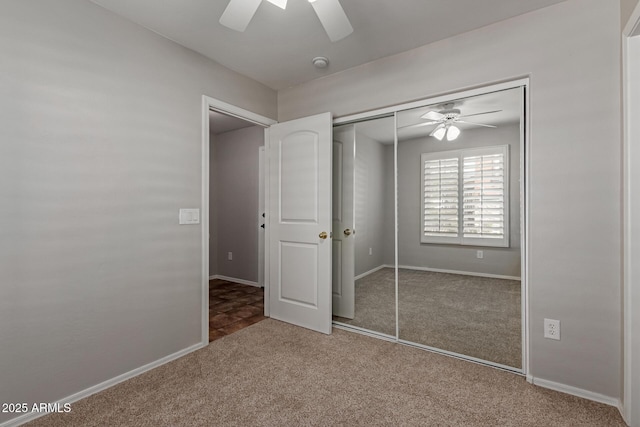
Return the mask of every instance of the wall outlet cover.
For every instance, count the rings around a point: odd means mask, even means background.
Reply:
[[[560,321],[558,320],[544,318],[544,337],[555,340],[560,340]]]

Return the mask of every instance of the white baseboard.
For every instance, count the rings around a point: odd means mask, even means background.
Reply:
[[[474,272],[452,270],[440,269],[425,267],[399,265],[398,268],[403,269],[434,272],[443,273],[463,275],[471,276],[492,278],[512,280],[521,280],[521,278],[516,276],[499,275],[495,274]]]
[[[583,398],[593,401],[613,406],[620,409],[621,403],[619,399],[586,390],[571,386],[531,376],[531,381],[529,381],[529,376],[526,377],[528,381],[537,386],[561,392]]]
[[[217,279],[229,281],[233,282],[250,286],[259,287],[261,287],[257,282],[236,278],[231,277],[222,275],[213,275],[209,277],[210,280]]]
[[[115,385],[177,359],[202,348],[207,346],[209,342],[205,343],[201,342],[169,355],[150,363],[83,390],[56,402],[61,406],[65,404],[71,404],[99,392],[107,389]],[[1,424],[0,427],[16,427],[40,417],[47,415],[47,413],[33,412],[9,420]]]
[[[630,410],[629,409],[621,400],[618,409],[622,417],[624,422],[629,426],[631,426]]]
[[[425,271],[443,273],[471,276],[492,278],[512,280],[521,280],[521,278],[516,276],[499,275],[495,274],[463,271],[442,269],[426,267],[415,266],[399,265],[398,268],[403,269],[419,271]],[[384,264],[355,277],[355,281],[378,271],[383,268],[394,268],[394,265]]]
[[[381,265],[379,266],[374,268],[359,275],[355,276],[354,280],[358,280],[376,272],[386,267],[389,267],[386,265]]]

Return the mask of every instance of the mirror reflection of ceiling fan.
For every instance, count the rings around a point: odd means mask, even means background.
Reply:
[[[342,7],[339,0],[308,0],[311,4],[331,41],[334,42],[343,39],[353,32],[353,28]],[[223,25],[229,28],[240,32],[244,32],[263,0],[230,0],[219,21]],[[287,0],[265,0],[285,10],[287,4]]]
[[[462,115],[460,109],[453,108],[454,104],[443,104],[441,110],[437,111],[433,110],[419,117],[428,121],[416,124],[402,127],[403,129],[408,128],[413,128],[437,125],[429,135],[434,137],[440,141],[446,136],[448,141],[452,141],[458,138],[461,133],[460,128],[454,124],[459,123],[469,125],[492,128],[496,128],[497,126],[486,124],[466,121],[461,119],[476,116],[500,112],[501,110],[488,111],[474,114]]]

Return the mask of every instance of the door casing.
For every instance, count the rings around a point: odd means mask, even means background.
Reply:
[[[202,132],[201,136],[202,146],[202,156],[201,173],[202,177],[201,210],[201,236],[202,254],[201,263],[202,267],[201,274],[201,342],[205,346],[209,341],[209,243],[210,226],[209,221],[210,163],[209,165],[210,144],[209,135],[210,131],[209,116],[209,111],[213,110],[251,122],[266,128],[265,133],[271,125],[277,123],[276,121],[217,99],[202,95]],[[268,281],[265,281],[265,294],[267,291]],[[266,304],[264,312],[268,315]]]
[[[640,93],[637,82],[640,74],[640,63],[637,59],[640,51],[640,5],[637,5],[622,33],[623,84],[623,197],[623,315],[623,396],[620,409],[625,422],[632,426],[640,426],[640,380],[637,373],[640,372],[640,339],[637,334],[640,329],[640,315],[638,311],[640,299],[638,266],[632,261],[640,247],[637,214],[640,203],[640,194],[637,184],[638,169],[640,165],[639,145],[640,137],[640,126],[632,118],[636,116],[640,107]]]

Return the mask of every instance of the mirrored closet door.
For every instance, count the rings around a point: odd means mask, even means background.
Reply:
[[[448,353],[514,370],[522,369],[522,236],[524,120],[524,87],[516,87],[467,97],[448,97],[446,101],[397,111],[393,115],[334,127],[334,323],[356,330],[373,333],[422,348]]]
[[[333,258],[334,290],[334,321],[361,330],[374,332],[396,338],[395,267],[394,164],[395,123],[393,115],[341,126],[334,127],[334,225],[333,229],[334,243]],[[335,302],[353,292],[352,311]],[[351,268],[352,276],[338,276],[337,271],[344,271]],[[341,221],[345,214],[353,216],[350,222]],[[352,261],[353,267],[344,266]]]
[[[407,110],[398,113],[398,283],[399,339],[417,344],[515,368],[521,368],[521,264],[520,181],[522,89],[516,88]]]

